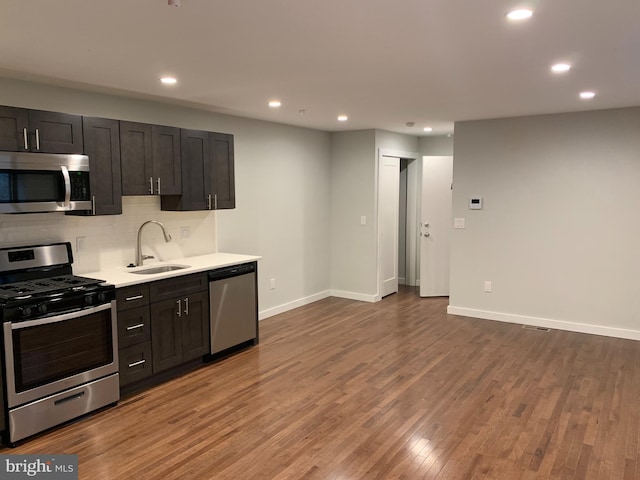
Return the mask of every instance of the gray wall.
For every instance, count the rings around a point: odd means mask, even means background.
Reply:
[[[640,107],[577,113],[479,121],[460,122],[455,125],[453,217],[466,218],[466,228],[453,230],[452,240],[450,312],[487,318],[640,339],[640,261],[638,211],[640,204]],[[467,208],[469,196],[484,197],[484,209],[471,211]],[[483,293],[484,280],[493,282],[493,293]]]
[[[191,226],[192,234],[188,242],[157,245],[164,261],[180,255],[222,251],[260,255],[259,295],[261,316],[267,316],[329,294],[330,282],[330,223],[328,206],[330,195],[330,135],[325,132],[219,114],[162,103],[81,91],[0,78],[0,104],[175,126],[234,134],[237,208],[229,211],[180,213],[160,211],[158,198],[127,197],[123,216],[72,218],[59,214],[28,216],[0,215],[3,235],[0,239],[3,244],[57,240],[72,240],[79,235],[87,235],[87,251],[77,257],[78,273],[114,267],[133,257],[136,230],[143,218],[151,217],[171,224],[174,238],[179,238],[179,227],[184,224]],[[276,278],[276,290],[269,289],[270,278]]]
[[[379,149],[403,152],[417,152],[418,144],[418,137],[405,135],[379,130],[364,130],[331,133],[331,283],[333,295],[367,301],[375,301],[378,297],[377,206],[377,157]],[[364,227],[360,222],[362,216],[366,217],[367,223]]]
[[[430,136],[420,137],[419,142],[419,151],[422,156],[449,156],[453,155],[453,148],[454,140],[452,135],[434,135]]]
[[[376,294],[377,248],[375,229],[375,197],[376,193],[375,158],[375,130],[340,132],[331,134],[331,285],[336,295],[365,300]],[[366,217],[367,225],[361,226],[360,220],[362,216]]]

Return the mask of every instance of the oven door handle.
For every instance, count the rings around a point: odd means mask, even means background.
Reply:
[[[55,323],[69,320],[100,312],[111,308],[111,303],[106,304],[65,314],[39,319],[27,321],[11,323],[11,330],[17,330],[35,326]]]

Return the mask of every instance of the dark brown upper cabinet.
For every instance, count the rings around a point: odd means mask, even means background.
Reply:
[[[120,128],[122,184],[122,195],[180,195],[182,186],[181,181],[180,134],[180,128],[121,121]]]
[[[89,117],[83,117],[84,143],[85,154],[89,156],[90,176],[90,186],[93,202],[93,215],[99,215],[122,214],[121,168],[119,124],[117,120]]]
[[[212,160],[210,163],[211,170],[209,176],[211,183],[211,187],[214,197],[214,209],[231,209],[235,208],[235,191],[234,168],[234,142],[233,135],[217,133],[209,134],[212,153]]]
[[[17,151],[24,150],[28,151],[28,119],[27,110],[19,108],[2,106],[0,109],[0,150],[5,151]]]
[[[163,195],[161,201],[161,209],[166,210],[204,210],[227,209],[235,208],[234,163],[234,152],[233,135],[181,129],[182,178],[182,195],[170,196]]]
[[[0,110],[0,149],[7,151],[22,151],[63,154],[83,154],[83,147],[82,117],[78,115],[2,106]]]

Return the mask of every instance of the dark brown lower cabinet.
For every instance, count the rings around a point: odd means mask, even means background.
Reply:
[[[123,387],[151,376],[153,369],[151,345],[151,329],[149,305],[149,286],[145,284],[118,289],[116,294],[118,313],[118,337],[120,386]]]
[[[153,373],[159,372],[205,355],[209,352],[209,343],[208,292],[204,291],[190,294],[172,299],[150,304],[151,318],[151,331],[153,358]]]
[[[210,353],[208,275],[202,272],[117,289],[116,295],[118,310],[118,334],[120,386],[136,389],[147,382],[140,382],[144,380],[154,381],[151,377],[158,373],[202,357]]]
[[[152,357],[152,349],[150,340],[142,343],[119,349],[119,363],[120,385],[122,387],[147,378],[151,376],[153,368]]]

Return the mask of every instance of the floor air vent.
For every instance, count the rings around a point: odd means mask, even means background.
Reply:
[[[540,327],[528,325],[523,325],[522,327],[523,329],[539,331],[544,332],[548,332],[551,330],[548,328]]]

